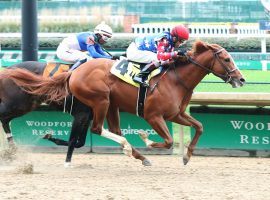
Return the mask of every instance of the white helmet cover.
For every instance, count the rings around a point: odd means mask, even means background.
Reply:
[[[110,37],[112,37],[113,31],[112,33],[112,28],[103,21],[104,22],[102,22],[95,27],[94,32],[96,35],[97,33]]]

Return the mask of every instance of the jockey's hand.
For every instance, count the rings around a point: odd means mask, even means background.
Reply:
[[[111,60],[112,59],[113,60],[117,60],[121,57],[119,56],[112,56]]]
[[[189,58],[188,51],[186,49],[182,49],[178,51],[177,54],[179,60],[185,63],[188,62]]]
[[[187,50],[183,49],[179,49],[181,50],[178,50],[177,55],[180,56],[186,56]]]

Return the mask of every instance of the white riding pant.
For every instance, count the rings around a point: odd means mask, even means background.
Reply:
[[[80,47],[77,39],[75,35],[71,35],[63,40],[59,45],[56,51],[57,57],[63,61],[75,63],[76,61],[81,60],[87,58],[87,60],[91,60],[93,58],[87,54],[89,52],[84,52],[80,50]]]
[[[134,42],[132,42],[127,49],[126,53],[127,55],[128,60],[135,61],[133,62],[145,63],[158,62],[157,54],[153,52],[149,51],[139,50]]]

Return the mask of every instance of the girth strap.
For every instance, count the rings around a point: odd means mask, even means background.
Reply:
[[[140,117],[143,117],[144,115],[144,105],[147,91],[148,87],[146,87],[140,86],[138,90],[137,106],[136,111],[136,115]]]

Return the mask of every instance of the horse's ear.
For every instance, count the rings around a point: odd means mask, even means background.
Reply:
[[[205,42],[198,40],[200,41],[196,41],[193,46],[194,52],[198,54],[199,54],[209,49],[209,48],[206,43],[203,43]]]
[[[207,44],[208,49],[215,51],[218,49],[219,49],[217,44]]]

